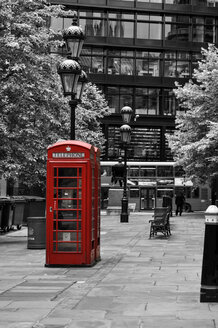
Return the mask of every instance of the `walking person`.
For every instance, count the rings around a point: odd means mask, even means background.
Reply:
[[[180,216],[182,215],[183,207],[185,202],[185,198],[183,194],[182,193],[178,193],[180,194],[176,195],[175,199],[176,209],[176,215],[180,214]]]
[[[122,157],[119,157],[118,162],[118,163],[113,166],[112,167],[112,175],[111,182],[115,184],[117,183],[118,180],[120,186],[121,188],[123,184],[124,174],[124,164],[122,162]]]

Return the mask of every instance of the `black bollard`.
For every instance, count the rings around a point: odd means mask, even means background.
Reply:
[[[218,302],[218,208],[214,205],[210,205],[205,212],[205,231],[204,244],[203,257],[202,270],[201,283],[200,298],[200,302]]]

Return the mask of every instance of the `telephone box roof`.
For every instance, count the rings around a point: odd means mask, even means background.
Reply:
[[[47,149],[49,150],[49,149],[61,146],[69,145],[73,146],[77,146],[87,149],[91,149],[93,146],[92,145],[82,141],[72,140],[61,140],[51,145],[49,145]]]

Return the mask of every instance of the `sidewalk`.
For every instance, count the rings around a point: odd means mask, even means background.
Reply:
[[[26,227],[21,230],[0,236],[0,328],[132,328],[218,328],[218,303],[199,303],[200,292],[204,231],[204,213],[192,213],[184,214],[180,217],[171,217],[171,224],[172,236],[165,238],[160,235],[149,240],[149,220],[152,214],[144,213],[131,213],[128,223],[120,223],[120,217],[102,215],[101,232],[101,261],[96,265],[90,268],[45,268],[45,250],[33,250],[27,249]]]

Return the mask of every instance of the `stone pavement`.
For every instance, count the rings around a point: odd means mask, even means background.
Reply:
[[[75,268],[45,268],[45,250],[31,250],[27,248],[26,227],[21,230],[0,235],[0,328],[130,328],[195,328],[218,328],[218,303],[199,303],[204,233],[204,214],[196,213],[184,214],[180,217],[171,217],[172,236],[166,238],[160,235],[149,240],[149,220],[153,214],[145,213],[131,213],[128,223],[120,223],[119,217],[102,215],[101,250],[102,260],[93,267]]]

